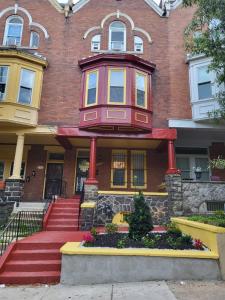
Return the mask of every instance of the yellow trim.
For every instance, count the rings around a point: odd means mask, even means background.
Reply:
[[[131,150],[131,188],[140,189],[146,189],[147,187],[147,170],[146,168],[147,162],[146,160],[147,154],[145,150]],[[132,154],[144,154],[144,183],[146,183],[142,186],[137,186],[133,185],[133,170],[134,172],[133,165]]]
[[[113,218],[112,223],[117,225],[119,226],[123,226],[128,227],[129,225],[124,219],[125,215],[127,215],[131,212],[126,212],[125,210],[124,212],[120,212],[116,214]]]
[[[42,88],[43,74],[43,68],[47,66],[47,62],[44,60],[29,54],[25,53],[21,51],[11,50],[0,51],[0,66],[8,66],[8,73],[6,85],[6,93],[3,101],[0,102],[0,123],[8,124],[9,123],[20,124],[28,126],[37,126],[38,118],[38,110],[40,107],[41,92]],[[32,100],[31,104],[23,104],[17,102],[19,96],[20,86],[20,81],[22,69],[25,69],[34,72],[34,79],[32,91]]]
[[[127,188],[127,150],[123,150],[117,149],[118,150],[113,149],[111,155],[111,188]],[[117,186],[113,185],[113,158],[114,154],[117,154],[115,153],[121,154],[125,154],[125,184],[121,186],[115,185]]]
[[[219,253],[218,250],[217,235],[220,234],[225,233],[225,228],[219,227],[214,226],[197,222],[186,220],[188,219],[182,218],[171,218],[171,221],[175,223],[178,227],[183,232],[186,234],[190,235],[195,239],[200,239],[203,243],[205,245],[212,251],[217,254]]]
[[[135,102],[137,107],[146,108],[147,110],[147,105],[148,93],[147,95],[148,91],[147,87],[148,79],[147,74],[140,71],[136,71],[135,74]],[[144,77],[145,91],[145,98],[144,102],[145,100],[144,106],[140,105],[138,105],[137,100],[137,75],[140,75]]]
[[[203,251],[181,250],[174,250],[142,249],[131,249],[127,248],[125,249],[107,248],[81,247],[81,243],[73,242],[69,242],[60,248],[60,253],[67,255],[93,255],[116,256],[136,256],[159,257],[171,257],[184,258],[213,259],[217,259],[220,257],[216,253],[208,251]]]
[[[81,204],[81,208],[95,208],[96,206],[96,202],[90,202],[92,201],[88,202],[85,202]]]
[[[88,107],[96,105],[98,102],[98,93],[99,77],[99,71],[98,69],[94,69],[96,70],[88,71],[86,75],[86,79],[85,96],[85,107]],[[96,73],[96,90],[95,101],[94,103],[88,104],[88,98],[89,82],[90,74],[93,74],[91,73]]]
[[[109,68],[108,71],[108,88],[107,103],[110,104],[122,105],[126,104],[126,68]],[[111,76],[111,72],[113,71],[123,71],[124,73],[124,89],[123,102],[114,102],[110,101],[110,88]]]
[[[98,191],[98,194],[102,195],[106,195],[110,194],[115,195],[136,195],[139,193],[135,191]],[[164,192],[166,193],[160,192],[162,193],[158,192],[144,192],[142,193],[146,196],[168,196],[168,193]]]

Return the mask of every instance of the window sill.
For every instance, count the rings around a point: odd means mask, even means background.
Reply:
[[[139,54],[143,54],[143,52],[135,51],[121,51],[105,50],[91,50],[92,53],[97,53],[102,54],[100,53],[111,54],[119,54],[117,53],[122,54],[120,53],[125,54],[133,54],[137,55]]]

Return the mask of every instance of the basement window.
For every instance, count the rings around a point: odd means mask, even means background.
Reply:
[[[220,202],[211,201],[207,202],[207,211],[211,212],[218,211],[225,211],[225,202]]]

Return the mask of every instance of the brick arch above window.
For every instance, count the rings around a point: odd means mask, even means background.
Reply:
[[[31,27],[36,28],[42,31],[45,37],[46,40],[47,38],[48,40],[49,36],[47,29],[42,25],[38,23],[33,21],[32,17],[28,10],[24,9],[26,8],[21,7],[17,4],[13,5],[15,6],[11,6],[4,9],[0,12],[0,18],[1,18],[6,14],[7,14],[11,13],[16,15],[21,13],[25,15],[28,19],[29,25]]]
[[[149,43],[152,43],[152,39],[150,34],[145,30],[141,28],[135,26],[135,24],[133,20],[130,16],[126,14],[121,12],[118,10],[117,12],[111,13],[105,16],[102,20],[100,24],[101,25],[94,26],[88,29],[84,34],[83,38],[85,39],[87,38],[89,34],[94,34],[95,31],[103,30],[110,22],[115,21],[121,21],[130,26],[132,31],[139,32],[140,32],[145,36]]]

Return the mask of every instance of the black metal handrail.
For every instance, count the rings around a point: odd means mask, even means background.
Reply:
[[[85,188],[84,184],[83,184],[80,196],[80,203],[79,207],[78,222],[78,230],[80,228],[80,224],[81,210],[81,206],[84,201],[85,192]]]
[[[2,255],[8,246],[10,244],[15,241],[16,241],[20,238],[28,236],[36,232],[38,232],[42,230],[42,228],[44,213],[43,211],[20,211],[13,216],[2,232],[0,232],[0,255]]]

